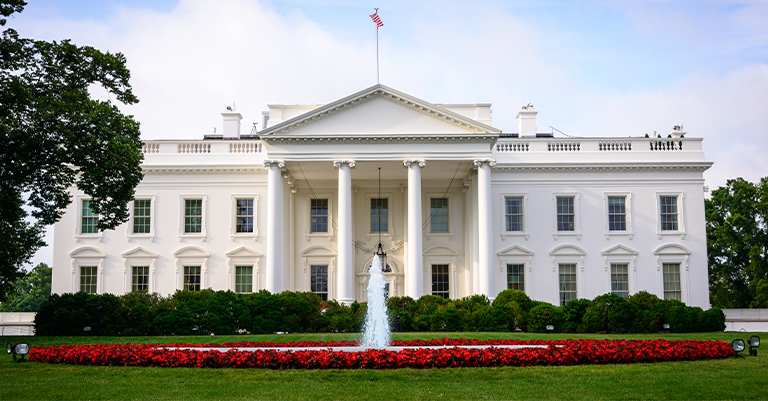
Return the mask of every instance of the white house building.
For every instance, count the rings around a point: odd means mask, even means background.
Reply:
[[[519,134],[505,134],[492,126],[491,104],[432,104],[379,84],[329,104],[305,106],[269,105],[261,132],[249,135],[240,134],[240,113],[224,111],[223,134],[206,136],[203,140],[153,140],[145,142],[144,179],[136,189],[130,221],[111,231],[97,232],[88,197],[73,188],[74,201],[54,230],[53,293],[82,291],[119,294],[139,290],[169,294],[181,289],[196,290],[204,288],[245,292],[311,291],[347,303],[365,300],[369,266],[379,240],[387,254],[386,278],[391,296],[433,294],[454,298],[483,293],[492,298],[507,287],[525,291],[531,298],[557,304],[611,292],[626,296],[642,290],[704,308],[709,307],[703,173],[713,163],[705,161],[700,138],[685,137],[678,127],[669,139],[633,137],[564,139],[536,133],[536,110],[530,106],[518,111]]]

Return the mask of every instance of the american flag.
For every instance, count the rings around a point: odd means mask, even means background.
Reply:
[[[369,16],[371,17],[371,18],[376,25],[377,26],[376,28],[377,30],[384,25],[377,13],[377,12]]]

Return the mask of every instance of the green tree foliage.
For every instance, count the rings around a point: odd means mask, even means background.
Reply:
[[[726,181],[727,185],[713,191],[711,199],[705,200],[706,214],[709,269],[710,298],[713,305],[722,308],[768,308],[768,177],[764,177],[756,185],[741,178]]]
[[[119,53],[101,52],[91,47],[78,47],[68,40],[49,42],[21,38],[14,29],[5,29],[0,36],[0,144],[0,230],[0,301],[8,295],[12,282],[23,275],[21,268],[44,243],[42,239],[44,227],[58,221],[71,201],[69,188],[75,186],[93,198],[92,208],[99,217],[98,229],[112,229],[129,218],[128,202],[132,199],[135,187],[143,177],[140,167],[142,159],[139,125],[132,117],[123,115],[112,101],[92,100],[88,89],[99,84],[119,102],[128,105],[138,102],[131,90],[125,57]],[[0,0],[0,25],[5,25],[9,16],[22,11],[26,3],[20,0]]]
[[[34,312],[38,311],[42,303],[46,301],[51,295],[52,269],[44,263],[40,263],[35,267],[25,276],[16,280],[13,284],[12,289],[8,297],[7,302],[0,303],[0,311],[5,312]]]

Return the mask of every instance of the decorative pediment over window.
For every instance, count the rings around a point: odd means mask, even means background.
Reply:
[[[654,252],[655,255],[689,255],[690,251],[682,245],[674,244],[665,244],[656,249]]]
[[[227,253],[226,252],[226,256],[230,258],[258,258],[263,256],[262,254],[245,246],[241,246]]]
[[[322,246],[314,246],[307,249],[302,253],[302,257],[325,256],[336,256],[337,252],[330,248]]]
[[[497,253],[497,255],[502,256],[522,256],[529,257],[533,255],[533,252],[525,248],[518,245],[514,245],[507,248]]]
[[[549,252],[550,256],[583,256],[587,253],[583,248],[570,244],[565,244],[556,247]]]
[[[139,246],[120,255],[124,258],[153,258],[153,259],[158,257],[158,255]]]
[[[423,254],[425,256],[457,256],[458,252],[450,248],[442,246],[433,246],[424,251]]]
[[[636,255],[639,253],[635,250],[620,244],[618,244],[601,252],[602,255],[607,256],[621,256]]]
[[[178,250],[174,253],[174,257],[179,258],[207,258],[211,255],[199,247],[192,246],[188,246],[182,248]]]
[[[96,248],[92,247],[86,247],[82,247],[75,250],[71,252],[69,256],[72,258],[103,258],[107,256]]]

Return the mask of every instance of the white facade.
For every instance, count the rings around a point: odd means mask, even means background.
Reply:
[[[388,256],[390,295],[418,297],[433,292],[433,281],[446,282],[451,299],[481,293],[491,298],[518,281],[531,298],[560,305],[562,297],[591,298],[616,289],[632,294],[644,290],[661,296],[678,297],[689,305],[709,307],[704,207],[703,172],[712,164],[704,160],[700,138],[680,138],[682,131],[673,131],[675,138],[536,138],[536,111],[531,106],[519,111],[520,135],[503,134],[492,126],[490,104],[435,105],[379,84],[328,105],[298,106],[269,105],[268,122],[257,138],[239,134],[240,114],[224,112],[224,134],[217,139],[145,142],[144,179],[135,190],[141,211],[131,205],[132,220],[110,232],[88,233],[82,193],[73,190],[74,201],[55,228],[53,292],[60,293],[84,290],[122,294],[132,290],[136,267],[146,268],[147,290],[167,294],[186,287],[193,275],[201,288],[239,290],[237,274],[250,274],[251,291],[309,291],[327,275],[327,298],[346,302],[366,300],[367,268],[380,237]],[[321,219],[311,220],[313,201],[316,214],[328,209],[325,231]],[[238,215],[238,201],[254,206],[252,214]],[[372,213],[386,209],[386,217],[382,225]],[[237,225],[238,217],[252,220],[252,227]],[[134,218],[143,219],[138,230]]]

